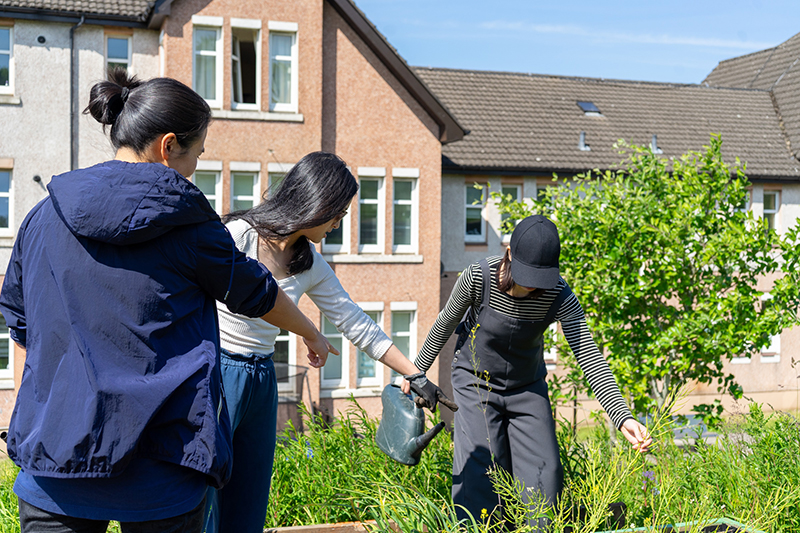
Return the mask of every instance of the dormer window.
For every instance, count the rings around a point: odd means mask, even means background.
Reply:
[[[602,116],[602,115],[599,109],[593,102],[587,101],[576,101],[577,105],[579,106],[586,116]]]

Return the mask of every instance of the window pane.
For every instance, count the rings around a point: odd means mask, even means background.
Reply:
[[[358,378],[374,378],[376,375],[376,365],[374,360],[364,353],[359,351],[358,356]]]
[[[0,228],[9,228],[9,197],[0,197]]]
[[[10,172],[6,171],[0,170],[0,193],[8,193],[10,190]]]
[[[270,53],[272,57],[279,56],[290,56],[293,36],[289,34],[282,34],[272,33],[270,41]]]
[[[378,200],[378,191],[379,187],[378,180],[361,180],[360,187],[360,199]]]
[[[502,187],[502,196],[511,195],[512,200],[518,200],[517,196],[518,188],[516,187]]]
[[[394,245],[411,245],[411,205],[394,205]]]
[[[764,209],[772,211],[776,210],[776,193],[764,193]]]
[[[254,177],[252,174],[236,175],[232,176],[234,181],[233,186],[233,194],[237,196],[253,196],[254,188]]]
[[[276,340],[274,350],[273,361],[277,363],[284,363],[288,364],[289,360],[289,342],[288,338],[289,334],[287,330],[281,329],[278,337]]]
[[[378,244],[378,222],[377,218],[378,212],[378,206],[374,204],[360,204],[360,244]]]
[[[286,173],[269,173],[269,189],[273,191],[277,189],[284,178]]]
[[[323,379],[333,380],[334,379],[338,380],[342,378],[342,364],[341,357],[331,353],[328,358],[323,370]],[[340,350],[340,346],[330,338],[329,340],[333,346]],[[340,345],[341,341],[337,342]]]
[[[397,333],[407,333],[410,331],[411,319],[411,312],[402,311],[404,312],[394,312],[392,320],[392,329],[393,335]]]
[[[396,347],[407,357],[409,356],[410,347],[409,342],[410,344],[410,337],[406,336],[393,336],[392,340]]]
[[[0,28],[0,51],[10,51],[10,29],[6,28]]]
[[[198,51],[216,51],[217,30],[202,29],[196,28],[194,30],[194,35],[195,49]]]
[[[271,99],[271,103],[291,103],[291,63],[288,61],[272,60]]]
[[[340,227],[336,229],[329,232],[325,238],[325,243],[331,245],[343,245],[343,237],[344,235],[342,226],[340,224]]]
[[[466,211],[466,235],[482,235],[482,225],[481,208],[470,208],[468,207]]]
[[[197,172],[195,175],[195,185],[207,196],[214,196],[216,192],[216,175],[213,173],[207,173]]]
[[[395,200],[412,200],[412,182],[408,181],[395,181],[394,186],[394,194]]]
[[[10,82],[9,78],[9,74],[10,56],[7,54],[0,54],[0,86],[9,86]]]
[[[466,190],[466,201],[467,205],[471,205],[475,203],[480,204],[482,203],[482,189],[477,189],[469,185]]]
[[[211,100],[216,99],[216,58],[212,56],[200,56],[196,56],[195,89],[203,98]]]
[[[109,37],[107,40],[107,54],[109,59],[121,59],[127,61],[129,56],[128,51],[128,39],[124,38],[117,38]]]
[[[775,228],[775,214],[765,214],[764,218],[766,219],[767,225],[770,230],[774,230]]]
[[[253,201],[249,200],[234,200],[232,208],[234,211],[249,210],[253,207]]]

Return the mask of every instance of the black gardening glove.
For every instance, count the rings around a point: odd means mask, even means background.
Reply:
[[[416,404],[421,407],[425,407],[434,412],[438,401],[453,411],[457,411],[459,406],[445,395],[441,388],[429,381],[423,372],[420,372],[415,374],[402,376],[410,383],[411,388],[418,396],[415,400]]]

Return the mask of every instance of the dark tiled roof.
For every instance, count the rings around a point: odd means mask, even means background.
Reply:
[[[721,62],[717,66],[703,82],[713,86],[755,88],[771,90],[790,141],[792,152],[796,154],[800,151],[800,33],[776,47]]]
[[[53,13],[72,14],[87,14],[128,18],[135,20],[145,20],[149,14],[155,2],[154,0],[0,0],[0,8],[22,9],[36,11],[44,11]]]
[[[642,145],[649,144],[654,133],[664,156],[679,156],[688,151],[698,151],[708,144],[711,132],[722,134],[724,156],[731,165],[737,156],[748,164],[747,174],[755,178],[800,179],[800,162],[790,157],[769,92],[761,90],[719,89],[700,86],[460,70],[416,68],[417,73],[470,133],[463,140],[443,146],[444,167],[450,168],[538,172],[574,172],[597,168],[613,168],[622,158],[612,146],[619,139]],[[592,101],[599,109],[603,116],[586,116],[576,101]],[[580,151],[578,145],[582,130],[592,151]]]

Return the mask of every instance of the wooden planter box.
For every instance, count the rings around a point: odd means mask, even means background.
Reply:
[[[707,523],[700,531],[703,533],[765,533],[750,527],[727,518],[721,518]],[[664,533],[683,533],[688,532],[695,523],[685,523],[683,524],[669,525],[659,528]],[[599,532],[597,533],[621,533],[636,532],[653,531],[653,528],[646,528],[620,529],[611,531]]]
[[[373,520],[372,522],[347,522],[327,524],[322,524],[303,526],[295,526],[275,528],[265,528],[263,533],[368,533],[365,524],[376,524]]]

